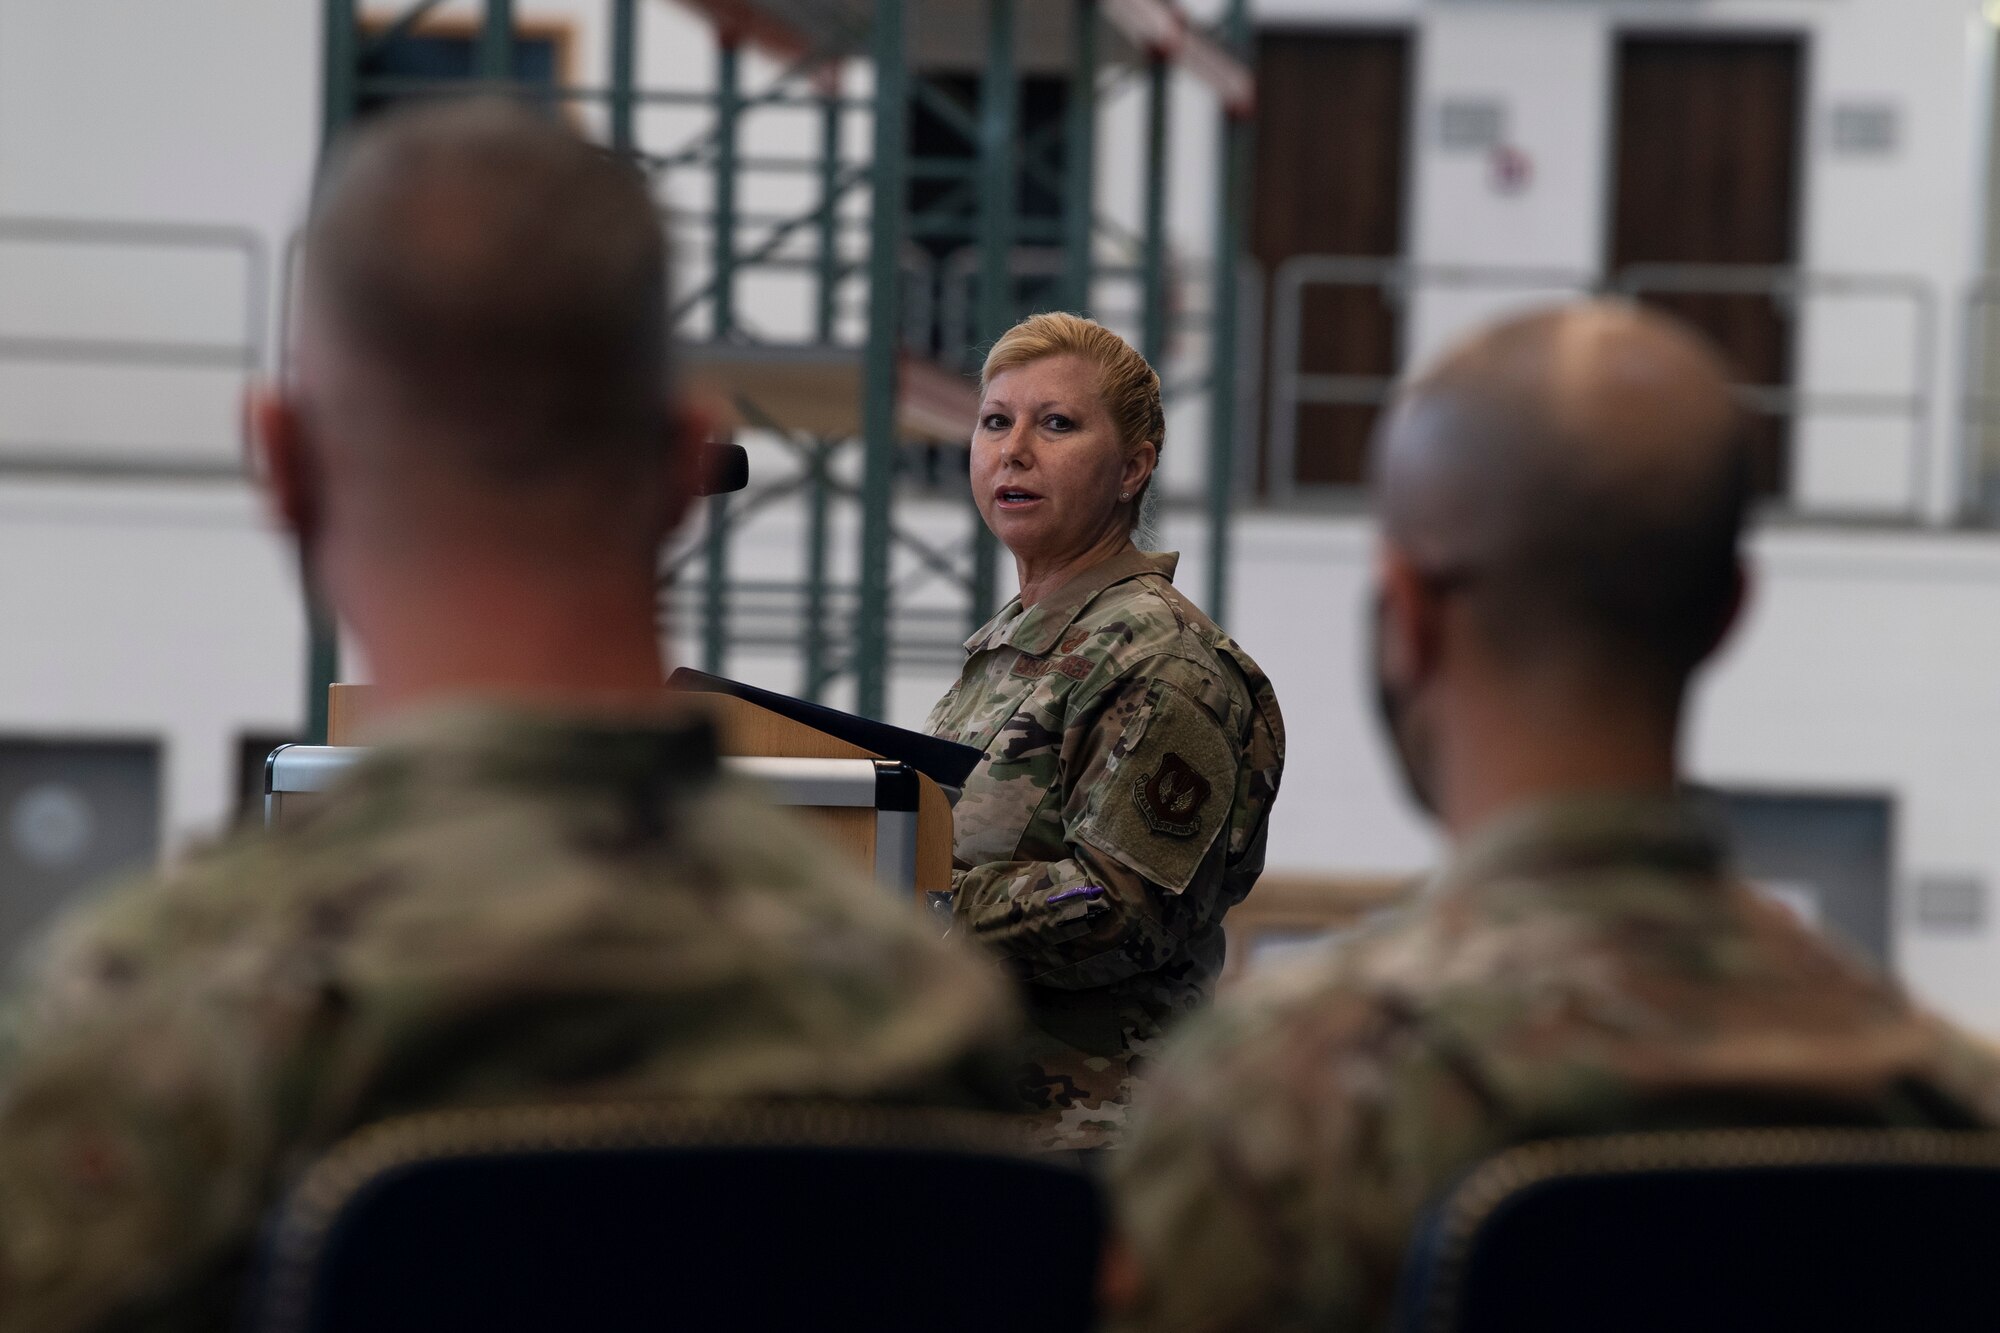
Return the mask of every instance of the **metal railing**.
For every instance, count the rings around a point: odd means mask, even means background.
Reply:
[[[965,246],[948,253],[936,267],[934,309],[940,344],[948,365],[954,352],[963,355],[956,368],[976,372],[987,342],[979,335],[983,256],[977,246]],[[1115,327],[1138,328],[1144,317],[1146,270],[1138,264],[1098,262],[1092,266],[1092,318]],[[1169,337],[1167,361],[1175,360],[1174,342],[1183,332],[1202,329],[1212,313],[1210,304],[1191,299],[1193,290],[1208,280],[1207,266],[1174,262],[1168,285],[1168,309],[1163,318]],[[1017,295],[1024,282],[1038,282],[1058,291],[1067,272],[1066,253],[1057,247],[1023,245],[1011,249],[1006,269]],[[1127,299],[1103,300],[1107,287]],[[1035,308],[1046,309],[1060,303],[1059,295]],[[1023,314],[1031,307],[1017,300]]]
[[[0,334],[0,366],[27,364],[152,371],[235,372],[246,378],[265,369],[270,275],[265,242],[256,231],[239,226],[119,222],[81,219],[0,217],[0,247],[33,246],[231,256],[240,266],[242,300],[239,336],[226,340],[27,334]],[[243,476],[242,460],[191,444],[183,448],[137,448],[114,441],[50,442],[0,439],[0,476],[73,477],[138,480],[226,480]]]
[[[1750,413],[1795,423],[1815,417],[1838,417],[1850,420],[1900,420],[1910,424],[1907,517],[1922,518],[1930,484],[1932,397],[1936,368],[1937,299],[1931,283],[1909,275],[1825,273],[1778,266],[1647,264],[1628,267],[1612,278],[1607,290],[1637,299],[1649,295],[1765,297],[1797,320],[1809,300],[1854,299],[1907,303],[1911,312],[1911,382],[1907,391],[1898,393],[1811,390],[1789,385],[1738,385],[1738,397]],[[1801,512],[1809,507],[1780,501],[1781,507]],[[1825,507],[1816,507],[1821,516],[1839,516]]]
[[[1410,307],[1419,296],[1447,292],[1527,297],[1608,293],[1639,299],[1650,296],[1761,296],[1796,315],[1808,302],[1842,299],[1886,301],[1908,306],[1910,341],[1909,387],[1892,392],[1811,390],[1794,385],[1744,384],[1737,389],[1747,411],[1780,419],[1836,418],[1908,422],[1909,433],[1908,489],[1900,512],[1913,519],[1923,517],[1930,490],[1934,444],[1932,396],[1938,358],[1938,303],[1931,283],[1909,275],[1820,273],[1785,267],[1675,264],[1633,265],[1607,278],[1587,270],[1529,266],[1427,264],[1387,258],[1304,255],[1287,258],[1274,271],[1270,285],[1273,308],[1266,431],[1270,498],[1281,503],[1312,493],[1349,491],[1353,488],[1298,483],[1300,408],[1328,404],[1379,406],[1389,401],[1407,366]],[[1307,294],[1316,287],[1372,290],[1400,317],[1393,371],[1378,373],[1312,373],[1301,368]],[[1849,517],[1848,511],[1817,510],[1823,517]],[[2000,300],[2000,279],[1995,279],[1991,299]]]
[[[1312,288],[1374,289],[1392,309],[1405,310],[1419,288],[1487,291],[1519,294],[1588,292],[1597,286],[1596,275],[1579,270],[1517,266],[1426,264],[1388,258],[1296,254],[1279,263],[1271,277],[1272,321],[1268,429],[1270,490],[1274,499],[1289,500],[1317,487],[1302,487],[1297,481],[1299,408],[1309,405],[1380,405],[1387,402],[1401,376],[1400,370],[1387,374],[1309,373],[1300,368],[1306,294]],[[1403,364],[1405,348],[1396,348],[1396,361]]]

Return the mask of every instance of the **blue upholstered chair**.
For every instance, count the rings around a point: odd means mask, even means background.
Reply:
[[[257,1333],[607,1333],[846,1329],[1082,1332],[1089,1328],[1105,1212],[1095,1183],[1083,1173],[1025,1155],[1019,1129],[1006,1119],[967,1113],[813,1105],[602,1105],[424,1114],[385,1122],[360,1132],[312,1169],[272,1224],[251,1305]]]
[[[1951,1333],[2000,1330],[2000,1135],[1951,1131],[1757,1130],[1633,1135],[1540,1142],[1508,1150],[1476,1168],[1427,1219],[1415,1241],[1405,1274],[1398,1326],[1401,1333],[1696,1333]]]

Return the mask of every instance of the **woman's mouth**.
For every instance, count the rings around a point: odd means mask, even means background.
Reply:
[[[1021,488],[1001,487],[994,492],[995,502],[998,508],[1011,510],[1020,509],[1041,501],[1043,497],[1036,493]]]

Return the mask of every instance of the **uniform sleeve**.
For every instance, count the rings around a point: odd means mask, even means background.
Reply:
[[[1209,919],[1228,847],[1220,834],[1228,822],[1240,759],[1221,722],[1168,674],[1135,673],[1078,714],[1062,739],[1060,780],[1046,799],[1061,801],[1067,856],[1059,860],[996,862],[955,873],[954,921],[968,934],[1009,960],[1020,975],[1035,984],[1076,989],[1100,986],[1164,966],[1187,933]]]
[[[0,1333],[52,1333],[99,1328],[115,1316],[145,1327],[181,1328],[180,1317],[198,1312],[213,1328],[230,1326],[246,1257],[244,1238],[254,1234],[263,1202],[273,1115],[251,1113],[260,1095],[245,1077],[241,1052],[255,1043],[250,1017],[200,1002],[201,978],[157,972],[115,932],[86,931],[56,949],[52,964],[11,998],[7,1048],[0,1060]],[[146,1312],[169,1307],[177,1318],[170,1325]]]
[[[1488,1118],[1444,1060],[1429,1051],[1419,1023],[1392,1003],[1354,991],[1331,990],[1284,1011],[1263,1011],[1228,999],[1184,1026],[1154,1069],[1111,1177],[1120,1239],[1137,1274],[1130,1306],[1110,1312],[1111,1333],[1315,1333],[1318,1329],[1386,1327],[1407,1241],[1425,1203],[1485,1150],[1481,1137]]]

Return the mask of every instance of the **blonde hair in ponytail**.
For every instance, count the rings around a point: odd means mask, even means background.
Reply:
[[[1064,312],[1048,312],[1029,316],[1000,337],[989,350],[981,371],[981,392],[1000,374],[1055,355],[1077,355],[1097,370],[1099,390],[1127,455],[1149,441],[1158,452],[1164,448],[1164,415],[1159,375],[1123,337],[1093,320]],[[1151,475],[1130,501],[1130,529],[1138,530],[1152,482]]]

